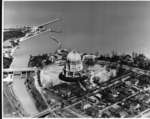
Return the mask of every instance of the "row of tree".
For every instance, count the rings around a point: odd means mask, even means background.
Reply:
[[[18,38],[25,36],[25,32],[24,34],[21,29],[17,29],[19,30],[7,31],[6,31],[3,33],[4,37],[4,41],[9,40],[7,39]]]
[[[44,66],[52,63],[48,55],[49,54],[45,54],[41,55],[33,56],[31,54],[30,59],[28,65],[30,67],[36,67],[40,68],[44,67]]]
[[[25,83],[26,86],[33,98],[35,102],[35,104],[39,112],[43,111],[43,110],[47,109],[47,106],[45,102],[44,101],[44,100],[41,95],[38,91],[35,86],[34,79],[34,78],[29,75],[28,76],[28,77]]]
[[[13,60],[13,58],[11,58],[3,57],[3,68],[9,68]]]
[[[22,28],[13,28],[3,32],[4,38],[3,40],[5,41],[9,39],[18,38],[24,37],[26,34],[27,33],[31,32],[31,27],[24,27]]]
[[[131,66],[140,68],[146,70],[150,70],[150,59],[146,58],[147,57],[143,54],[132,53],[132,55],[126,54],[122,54],[120,55],[116,53],[112,53],[112,55],[101,55],[97,57],[97,60],[104,60],[114,62],[119,62],[119,63]]]

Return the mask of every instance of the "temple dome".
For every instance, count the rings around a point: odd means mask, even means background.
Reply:
[[[81,61],[81,57],[79,53],[76,51],[71,51],[67,56],[67,60],[70,62],[77,62]]]

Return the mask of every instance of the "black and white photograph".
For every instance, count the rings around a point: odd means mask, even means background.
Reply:
[[[48,1],[21,1],[3,0],[2,3],[2,82],[2,117],[5,118],[150,118],[150,1]]]

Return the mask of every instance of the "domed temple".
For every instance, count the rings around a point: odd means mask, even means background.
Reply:
[[[71,82],[75,82],[81,80],[83,80],[87,78],[86,76],[83,76],[83,67],[82,60],[80,54],[76,51],[71,51],[67,56],[67,60],[62,72],[60,73],[59,78],[64,81]]]

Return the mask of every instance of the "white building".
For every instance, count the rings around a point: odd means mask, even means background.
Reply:
[[[64,68],[66,76],[69,77],[78,77],[77,74],[84,69],[83,68],[81,57],[79,53],[75,51],[71,51],[67,56],[67,62]]]
[[[65,65],[63,69],[62,73],[60,73],[59,77],[60,79],[65,81],[72,82],[80,80],[85,80],[83,79],[87,78],[87,76],[83,76],[83,71],[82,73],[83,69],[83,66],[80,54],[79,53],[75,51],[71,51],[67,56],[66,64]]]

